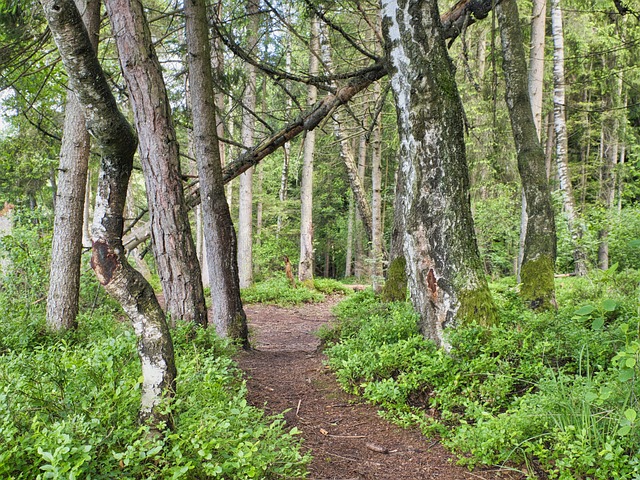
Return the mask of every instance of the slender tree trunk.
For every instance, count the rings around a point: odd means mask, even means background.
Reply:
[[[150,216],[154,257],[162,285],[167,312],[173,325],[179,319],[207,326],[207,315],[199,263],[189,220],[180,171],[179,149],[171,114],[169,101],[161,71],[161,67],[156,55],[143,7],[139,0],[106,0],[105,4],[111,21],[121,66],[128,88],[139,138],[139,152],[145,180]]]
[[[521,273],[521,295],[532,309],[545,309],[556,308],[554,281],[554,271],[556,256],[556,231],[550,192],[546,177],[544,152],[539,140],[539,127],[532,112],[528,87],[526,62],[516,0],[502,0],[495,8],[499,20],[503,54],[503,65],[506,81],[505,99],[509,112],[518,160],[518,166],[525,198],[527,224]]]
[[[83,213],[82,238],[82,244],[83,248],[91,248],[91,235],[90,231],[91,213],[91,188],[92,184],[91,179],[91,172],[87,170],[87,178],[85,190],[85,195]]]
[[[287,193],[289,170],[291,150],[291,146],[290,142],[286,142],[283,147],[283,160],[279,193],[280,209],[277,220],[277,233],[279,234],[283,226],[284,218],[284,206],[287,199]],[[291,71],[291,39],[287,35],[286,68],[287,72]],[[292,100],[291,96],[287,95],[286,104],[286,117],[289,117],[292,105]],[[287,91],[291,91],[291,83],[288,79],[285,83],[285,87]]]
[[[367,276],[367,264],[366,241],[363,237],[363,227],[364,221],[359,214],[357,225],[355,240],[355,269],[354,271],[356,278],[361,279]],[[366,165],[368,146],[368,142],[364,134],[361,134],[359,139],[358,152],[357,175],[360,183],[363,187],[363,194],[366,200],[365,177]],[[364,129],[367,129],[366,118],[363,122]],[[371,239],[371,235],[367,235],[367,239]]]
[[[189,76],[191,91],[194,138],[194,147],[198,163],[203,213],[204,229],[212,297],[212,320],[219,335],[224,338],[231,338],[239,340],[245,349],[249,347],[247,324],[240,296],[240,287],[237,260],[236,239],[228,204],[225,197],[219,144],[217,135],[212,73],[210,61],[211,57],[206,9],[204,0],[185,0],[184,5],[187,33]]]
[[[347,237],[345,269],[345,277],[351,277],[353,273],[352,269],[353,257],[353,244],[355,216],[355,204],[352,194],[349,197],[349,202],[347,222]]]
[[[568,142],[566,122],[566,110],[564,64],[564,41],[562,19],[562,12],[560,8],[560,0],[551,0],[552,33],[554,48],[554,66],[553,70],[554,84],[554,117],[556,144],[556,159],[560,186],[563,196],[564,209],[573,243],[573,252],[575,273],[581,277],[587,273],[586,263],[586,257],[580,242],[582,236],[580,223],[576,209],[568,162]]]
[[[383,243],[382,192],[382,171],[381,167],[382,147],[382,135],[381,116],[373,119],[374,125],[372,136],[372,158],[371,162],[372,198],[371,204],[372,208],[372,240],[371,245],[372,285],[375,293],[380,294],[384,283],[383,270]],[[374,98],[380,100],[381,92],[379,82],[374,88]]]
[[[172,342],[164,314],[151,287],[138,272],[129,265],[122,246],[123,214],[127,189],[137,143],[135,132],[118,109],[78,11],[72,0],[42,0],[43,10],[68,75],[71,88],[77,95],[83,110],[88,131],[93,135],[101,152],[101,164],[92,231],[93,245],[91,264],[101,284],[121,305],[131,320],[138,340],[138,352],[142,368],[142,387],[140,421],[149,423],[156,432],[171,419],[158,408],[162,399],[174,396],[176,372]]]
[[[424,335],[438,343],[446,345],[444,330],[469,321],[492,325],[497,319],[496,309],[485,279],[475,237],[470,205],[468,171],[465,150],[462,106],[455,81],[452,63],[447,52],[436,0],[413,2],[409,0],[382,0],[388,62],[397,110],[400,144],[400,167],[403,171],[402,212],[404,219],[404,248],[412,303],[421,316],[420,327]]]
[[[80,273],[83,238],[83,221],[90,143],[89,135],[86,129],[82,108],[73,91],[69,91],[66,104],[64,132],[62,140],[57,193],[55,193],[55,212],[50,271],[50,280],[47,301],[47,326],[54,330],[61,330],[75,327],[79,304]],[[93,48],[97,50],[100,13],[100,0],[87,0],[85,5],[79,0],[78,9],[84,11],[83,20]]]
[[[312,213],[313,201],[313,166],[315,146],[315,131],[311,130],[306,133],[304,141],[304,146],[301,187],[300,254],[298,270],[298,277],[299,281],[308,283],[313,281],[314,268],[313,263],[313,217]],[[311,29],[309,71],[309,75],[317,75],[319,66],[318,56],[320,52],[319,35],[319,21],[315,15],[311,20]],[[317,103],[317,88],[313,85],[308,86],[308,104],[311,108]]]
[[[611,110],[610,117],[605,123],[606,130],[605,135],[605,145],[603,163],[601,168],[602,188],[599,197],[599,202],[604,210],[606,218],[602,228],[598,231],[598,265],[600,269],[605,270],[609,268],[609,253],[608,238],[609,230],[608,223],[611,216],[616,194],[615,181],[615,172],[620,150],[620,144],[619,135],[620,123],[618,115],[618,111],[622,103],[623,73],[621,72],[618,76],[616,85],[610,89],[606,103],[606,107]],[[610,65],[615,65],[615,58],[613,58]]]
[[[532,113],[539,141],[541,141],[542,115],[542,106],[544,79],[544,54],[546,18],[546,0],[534,0],[533,7],[531,25],[531,43],[529,63],[528,90]],[[521,224],[517,270],[516,275],[517,279],[517,283],[521,283],[521,271],[524,254],[526,234],[528,222],[525,190],[523,188],[522,193]]]
[[[238,262],[240,285],[243,288],[249,287],[253,282],[252,244],[253,240],[253,169],[249,169],[240,175],[239,188],[238,253]],[[256,67],[248,63],[245,68],[247,76],[244,98],[245,111],[242,116],[242,128],[241,135],[243,145],[248,148],[254,147],[255,121],[254,113],[256,105]],[[249,50],[253,50],[257,44],[258,40],[259,16],[259,0],[247,0],[247,14],[250,20],[248,43]]]

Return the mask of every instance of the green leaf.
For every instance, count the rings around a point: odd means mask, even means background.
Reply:
[[[609,299],[607,299],[602,302],[602,306],[604,310],[610,312],[614,311],[617,307],[617,302],[614,302],[616,301]]]
[[[597,331],[602,329],[604,325],[604,318],[601,317],[596,319],[592,322],[592,329]]]
[[[628,435],[631,430],[631,427],[627,425],[620,428],[617,433],[620,436],[624,436]]]
[[[630,368],[624,368],[620,370],[619,375],[619,379],[621,382],[625,382],[632,379],[634,376],[634,369]]]
[[[591,305],[586,305],[578,309],[575,313],[575,315],[584,316],[591,314],[595,309],[596,308]]]
[[[626,335],[627,334],[629,329],[629,325],[625,323],[624,323],[620,325],[619,328],[622,333]]]
[[[625,417],[630,423],[634,423],[637,417],[637,413],[634,409],[630,408],[628,408],[624,413]]]
[[[635,367],[636,363],[636,358],[634,357],[630,357],[628,358],[627,358],[625,363],[626,367],[631,368]]]

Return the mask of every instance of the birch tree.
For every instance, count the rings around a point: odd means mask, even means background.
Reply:
[[[253,282],[252,250],[253,232],[253,169],[248,169],[240,175],[239,188],[238,253],[238,262],[240,286],[244,288],[249,287]],[[244,111],[242,117],[241,139],[244,146],[249,149],[254,146],[255,124],[254,112],[256,105],[256,66],[247,63],[246,70],[247,78],[245,86],[244,99]],[[259,12],[259,0],[248,0],[246,11],[249,21],[248,50],[254,50],[258,42]]]
[[[472,320],[486,325],[496,322],[496,309],[488,289],[476,243],[470,205],[468,171],[465,151],[462,106],[455,81],[453,67],[447,52],[436,0],[413,2],[409,0],[382,0],[382,6],[387,58],[396,105],[400,142],[400,167],[402,171],[402,210],[396,213],[404,218],[403,245],[412,303],[420,315],[420,328],[424,335],[439,344],[446,344],[444,329]]]
[[[551,0],[552,35],[554,48],[553,67],[554,93],[553,97],[554,105],[554,120],[556,143],[556,159],[559,183],[562,193],[564,210],[573,244],[574,269],[576,274],[582,276],[586,274],[586,257],[580,242],[581,236],[580,225],[572,187],[568,161],[568,142],[566,120],[566,103],[564,65],[564,40],[562,12],[560,8],[560,0]]]
[[[301,199],[300,240],[300,255],[298,269],[298,279],[302,282],[312,282],[314,270],[313,235],[313,168],[315,145],[315,130],[308,130],[304,139],[304,145],[300,195]],[[319,23],[317,17],[313,15],[311,21],[309,68],[309,75],[317,75],[319,68],[320,45],[319,34]],[[307,96],[308,107],[313,107],[317,100],[317,87],[309,84]]]
[[[101,154],[101,162],[92,229],[92,266],[100,283],[121,305],[131,321],[137,338],[137,346],[143,377],[141,397],[140,421],[149,422],[155,431],[171,420],[159,407],[161,399],[174,396],[176,372],[172,342],[164,315],[151,286],[127,261],[122,243],[123,215],[129,178],[138,141],[133,129],[119,110],[76,6],[72,0],[42,0],[43,10],[68,75],[71,89],[75,92],[82,107],[88,131],[95,139]]]

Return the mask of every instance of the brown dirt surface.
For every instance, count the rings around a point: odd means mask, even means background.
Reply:
[[[406,430],[389,423],[378,416],[376,407],[365,403],[341,390],[332,373],[323,363],[326,357],[319,351],[319,340],[314,334],[320,326],[332,320],[331,309],[342,297],[334,296],[321,303],[284,308],[271,305],[245,305],[250,328],[254,350],[242,353],[237,357],[240,367],[247,373],[248,401],[272,414],[283,413],[287,424],[300,430],[304,439],[303,448],[311,452],[313,460],[309,468],[309,478],[316,480],[388,479],[399,480],[438,479],[448,480],[467,479],[514,479],[523,477],[506,470],[476,470],[472,472],[455,464],[455,458],[437,440],[426,438],[417,430]]]

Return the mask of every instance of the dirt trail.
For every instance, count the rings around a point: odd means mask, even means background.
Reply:
[[[280,413],[288,409],[285,418],[289,426],[297,426],[302,432],[305,448],[310,450],[314,458],[310,468],[310,478],[316,480],[388,479],[399,480],[438,479],[499,479],[516,478],[510,472],[490,470],[470,472],[453,464],[453,458],[438,442],[425,438],[416,430],[404,430],[389,423],[380,418],[375,407],[362,403],[358,398],[345,394],[339,387],[332,373],[323,365],[324,355],[318,352],[319,341],[313,334],[320,326],[331,320],[331,308],[342,298],[330,296],[326,302],[287,308],[265,305],[249,305],[245,307],[253,337],[254,351],[240,354],[237,361],[247,374],[248,398],[253,405],[263,408],[270,413]]]

